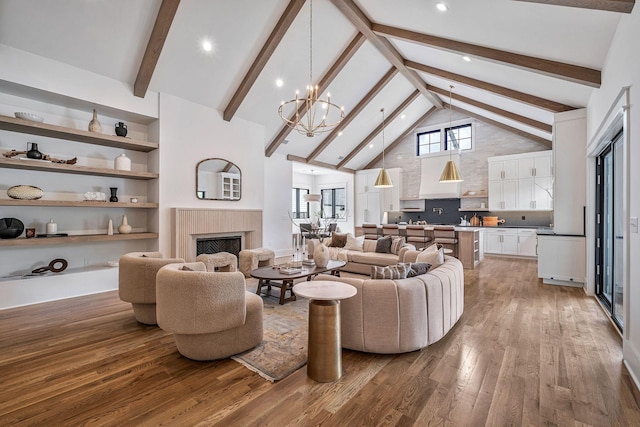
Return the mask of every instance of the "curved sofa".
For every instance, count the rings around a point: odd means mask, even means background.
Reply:
[[[343,282],[356,286],[357,296],[341,301],[341,333],[342,347],[363,352],[389,354],[409,352],[421,349],[436,342],[445,336],[462,315],[464,308],[464,276],[462,264],[458,259],[446,255],[445,263],[423,275],[399,280],[336,277],[327,275],[319,275],[314,280],[330,280]],[[405,262],[413,262],[419,252],[410,250],[404,257]]]

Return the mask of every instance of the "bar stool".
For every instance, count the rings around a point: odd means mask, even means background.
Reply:
[[[423,225],[407,225],[406,228],[407,243],[413,244],[416,248],[420,250],[427,246],[427,244],[433,240],[431,237],[427,235],[427,231]]]
[[[442,246],[447,249],[451,249],[453,251],[452,256],[457,257],[458,255],[457,246],[458,240],[456,236],[455,226],[434,226],[433,232],[434,234],[434,242]]]
[[[363,223],[362,226],[363,233],[365,237],[365,239],[370,240],[377,240],[378,238],[378,228],[377,224]]]
[[[391,236],[395,237],[399,236],[399,231],[398,224],[383,224],[382,227],[382,235],[385,236]]]

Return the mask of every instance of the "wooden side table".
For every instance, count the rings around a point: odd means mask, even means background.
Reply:
[[[330,382],[338,380],[342,376],[341,355],[340,322],[340,300],[350,298],[356,295],[357,289],[349,284],[333,281],[312,281],[297,284],[293,287],[296,295],[310,299],[309,306],[308,356],[307,373],[310,378],[319,382]]]

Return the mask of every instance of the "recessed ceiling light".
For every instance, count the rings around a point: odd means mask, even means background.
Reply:
[[[276,79],[275,83],[277,87],[282,87],[284,84],[283,80],[279,78],[277,79]]]
[[[402,114],[400,118],[403,119],[407,118],[406,117],[406,114]]]
[[[338,156],[339,161],[340,160],[344,159],[344,156]]]
[[[448,10],[448,6],[445,3],[439,2],[437,4],[436,2],[436,7],[438,10],[443,12]]]
[[[342,136],[343,132],[341,130],[339,133],[338,131],[338,136]]]
[[[374,145],[373,143],[369,145],[370,150],[371,149],[375,146]]]
[[[211,41],[209,40],[203,40],[201,43],[201,45],[202,49],[206,52],[211,52],[213,49],[213,45]]]
[[[465,55],[465,56],[462,57],[463,60],[467,62],[471,62],[471,58],[470,57]]]

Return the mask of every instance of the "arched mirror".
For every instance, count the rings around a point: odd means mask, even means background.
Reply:
[[[196,170],[196,195],[198,199],[207,200],[240,200],[241,196],[241,172],[238,166],[228,160],[217,158],[211,158],[200,161],[197,165]]]

